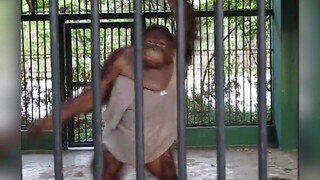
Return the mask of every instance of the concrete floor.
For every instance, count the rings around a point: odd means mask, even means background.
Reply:
[[[227,180],[258,180],[258,153],[256,148],[229,148],[227,151],[227,158],[226,156],[227,163],[226,168]],[[216,151],[213,149],[191,149],[187,151],[187,163],[188,179],[193,180],[212,180],[216,179]],[[281,152],[275,149],[269,149],[268,158],[268,176],[270,180],[297,180],[297,152]],[[63,157],[64,175],[66,180],[84,180],[93,179],[90,173],[89,165],[92,158],[93,152],[92,150],[82,150],[80,151],[69,151],[65,152]],[[49,180],[54,179],[54,175],[53,156],[49,154],[25,154],[23,157],[23,180]],[[135,170],[130,167],[126,167],[123,171],[124,176],[123,180],[135,180]],[[146,180],[155,180],[148,172]]]

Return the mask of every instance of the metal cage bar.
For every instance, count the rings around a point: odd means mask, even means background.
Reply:
[[[215,62],[215,82],[216,102],[215,100],[216,106],[216,125],[217,129],[216,133],[217,141],[217,180],[225,180],[226,178],[225,162],[226,157],[225,148],[225,127],[224,104],[224,48],[223,21],[224,15],[223,4],[223,0],[217,0],[215,6],[216,11],[215,18],[215,48],[216,57]]]
[[[143,31],[142,12],[141,1],[138,0],[134,2],[134,33],[135,37],[142,37],[140,38],[134,38],[134,44],[135,50],[134,54],[135,58],[134,68],[135,72],[135,108],[136,106],[135,113],[135,128],[136,148],[135,146],[136,154],[136,174],[137,180],[145,180],[144,155],[144,109],[143,98],[144,100],[143,93],[143,63],[142,59],[143,37]]]
[[[91,3],[91,42],[92,53],[91,55],[92,59],[91,63],[92,69],[92,73],[93,95],[93,103],[94,107],[93,112],[93,133],[94,155],[94,160],[95,166],[93,174],[94,180],[102,180],[103,170],[103,158],[102,143],[101,116],[101,90],[100,83],[101,79],[100,68],[100,34],[99,11],[99,0],[92,0]]]
[[[185,46],[186,42],[185,37],[185,26],[184,17],[185,11],[184,4],[184,0],[177,0],[177,42],[178,46],[177,49],[177,61],[176,65],[177,71],[177,107],[178,129],[178,174],[180,180],[186,180],[187,178],[186,158],[186,154],[185,125],[186,118],[185,113],[185,85],[184,81],[186,76],[185,73],[185,55],[186,51]]]
[[[61,0],[58,9],[60,9],[61,13],[70,14],[84,14],[90,12],[89,8],[90,0]],[[133,4],[131,0],[126,1],[122,2],[121,0],[108,0],[104,1],[100,0],[100,8],[99,12],[102,13],[108,12],[117,13],[122,13],[133,12],[132,5]],[[21,13],[24,14],[34,15],[43,14],[48,14],[47,0],[32,0],[30,4],[32,4],[32,9],[28,6],[21,9]],[[143,11],[144,12],[152,11],[157,12],[162,11],[166,11],[166,5],[161,3],[166,1],[153,0],[155,1],[149,1],[143,0],[143,4],[145,7]],[[267,7],[269,10],[272,6],[271,0],[267,0]],[[19,0],[24,6],[28,4],[26,0]],[[241,3],[246,3],[249,1],[237,0]],[[203,11],[208,8],[202,7],[198,9]],[[247,7],[238,8],[239,9],[244,10],[248,10]],[[232,7],[232,11],[233,10],[237,9],[236,5]],[[209,10],[213,10],[212,6],[209,6]],[[193,5],[195,0],[190,0]],[[159,8],[159,3],[161,4]]]
[[[257,10],[251,9],[253,10],[237,10],[239,11],[231,10],[227,10],[223,13],[225,17],[240,16],[256,16],[257,14]],[[101,19],[115,19],[130,18],[134,18],[134,13],[101,13],[100,16]],[[142,13],[144,18],[155,18],[159,17],[164,18],[171,18],[173,14],[169,11],[164,11],[166,12],[146,12]],[[59,14],[59,17],[66,20],[83,20],[90,19],[90,14]],[[46,14],[42,15],[36,15],[32,16],[28,15],[21,15],[21,21],[45,20],[49,20],[49,15]],[[195,11],[194,15],[196,16],[194,17],[212,17],[214,13],[214,11],[210,10],[206,11]],[[270,10],[266,10],[267,15],[272,15],[274,11]]]
[[[50,25],[51,31],[51,64],[52,68],[53,90],[53,125],[54,131],[53,129],[54,135],[54,162],[55,180],[63,180],[63,175],[62,168],[63,170],[62,149],[62,137],[61,114],[61,105],[60,82],[60,63],[59,58],[60,54],[59,49],[59,38],[58,34],[59,30],[58,28],[59,24],[58,11],[58,2],[55,0],[50,0],[50,19],[51,27]]]
[[[267,129],[266,124],[267,126],[266,117],[266,79],[266,7],[264,0],[258,0],[258,21],[257,48],[257,56],[258,80],[258,113],[259,135],[259,180],[267,180]]]

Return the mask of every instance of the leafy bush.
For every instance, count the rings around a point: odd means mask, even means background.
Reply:
[[[198,126],[215,125],[216,123],[215,117],[216,113],[215,107],[212,103],[204,102],[208,99],[202,99],[200,94],[195,94],[194,98],[189,96],[187,99],[187,126]],[[254,111],[240,109],[240,108],[226,102],[224,110],[225,118],[226,125],[233,125],[256,124],[258,121],[258,114],[256,110]],[[271,107],[267,105],[267,120],[271,122]],[[255,109],[257,109],[257,104],[255,104]]]

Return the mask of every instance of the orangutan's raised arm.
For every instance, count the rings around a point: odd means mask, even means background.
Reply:
[[[61,123],[64,124],[72,117],[79,115],[79,114],[91,112],[93,109],[93,90],[91,86],[90,88],[86,89],[78,96],[74,98],[69,98],[66,102],[62,104],[61,109]],[[112,53],[108,58],[108,59],[103,66],[101,76],[101,84],[100,82],[102,97],[102,104],[105,104],[109,98],[110,92],[112,88],[113,83],[118,76],[122,66],[120,61],[120,63],[116,61],[123,52],[124,49],[118,49]],[[53,118],[51,114],[50,116],[39,121],[36,125],[31,127],[30,130],[39,132],[45,130],[51,130],[53,127]]]
[[[194,42],[197,38],[198,31],[197,26],[197,22],[194,14],[194,10],[192,5],[190,2],[184,1],[184,6],[185,10],[184,17],[185,28],[186,48],[186,65],[190,65],[192,60],[192,56],[194,51]],[[177,0],[167,0],[172,12],[174,13],[174,18],[177,19],[177,15],[176,6]]]

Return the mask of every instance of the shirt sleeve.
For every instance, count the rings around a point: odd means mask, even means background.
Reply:
[[[120,122],[125,112],[132,103],[134,99],[134,81],[124,76],[119,76],[116,80],[116,81],[111,92],[108,105],[106,106],[106,110],[104,111],[102,115],[105,122],[110,128],[116,128]]]

